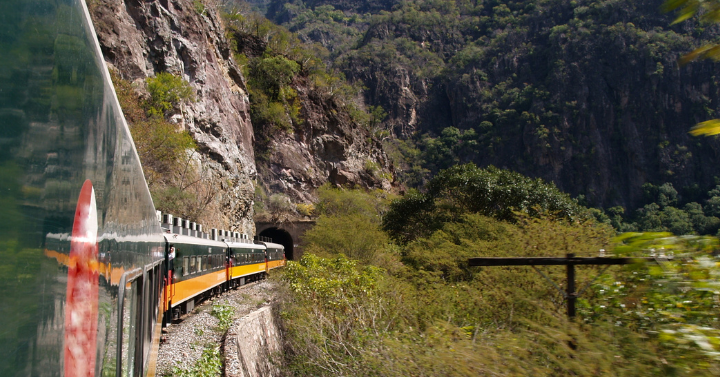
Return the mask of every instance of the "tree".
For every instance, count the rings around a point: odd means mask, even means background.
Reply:
[[[388,213],[383,217],[383,228],[396,240],[404,243],[428,234],[441,228],[444,223],[451,221],[461,221],[462,216],[467,213],[475,213],[507,221],[515,221],[517,212],[521,212],[533,217],[546,213],[553,214],[561,218],[573,219],[584,213],[583,208],[567,194],[561,192],[551,183],[546,183],[540,179],[532,179],[511,171],[496,168],[491,166],[483,170],[471,163],[463,165],[458,165],[440,172],[428,183],[425,194],[413,190],[403,198],[393,202]]]

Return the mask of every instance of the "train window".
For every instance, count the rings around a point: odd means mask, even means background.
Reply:
[[[184,265],[183,272],[183,276],[188,276],[186,275],[190,274],[189,265],[189,257],[184,257],[183,263]]]
[[[203,271],[206,271],[208,268],[209,261],[209,257],[205,256],[207,257],[202,257],[203,261]]]
[[[189,274],[195,273],[196,271],[196,259],[193,255],[191,258],[190,256],[190,267]]]

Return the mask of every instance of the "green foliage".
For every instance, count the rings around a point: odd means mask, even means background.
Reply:
[[[174,174],[181,174],[186,162],[186,150],[195,150],[196,146],[193,138],[185,131],[178,132],[177,126],[159,118],[154,117],[147,120],[133,123],[130,127],[136,147],[142,163],[147,181],[151,186]]]
[[[419,375],[475,376],[479,374],[556,375],[663,375],[665,369],[659,359],[667,355],[658,353],[641,337],[624,327],[617,327],[600,322],[589,326],[570,325],[564,322],[564,307],[558,292],[539,275],[527,268],[468,268],[465,260],[471,256],[539,256],[556,255],[579,250],[598,250],[609,243],[609,228],[586,223],[574,223],[544,218],[526,218],[515,225],[475,214],[467,214],[462,222],[451,222],[428,237],[416,240],[404,248],[403,267],[384,270],[365,267],[341,257],[324,259],[307,252],[300,263],[290,262],[283,278],[287,292],[281,300],[280,313],[287,337],[286,362],[293,374],[302,376],[369,375]],[[552,280],[561,281],[564,270],[547,268],[545,272]],[[578,279],[589,281],[593,272],[580,269]],[[570,338],[579,346],[580,353],[568,348]]]
[[[204,3],[200,0],[193,0],[193,5],[197,13],[201,15],[205,15],[206,13],[206,8]]]
[[[388,194],[381,191],[371,191],[336,189],[326,185],[319,188],[319,201],[316,207],[319,216],[315,226],[306,232],[303,238],[306,252],[313,253],[324,256],[343,255],[366,263],[370,263],[386,256],[388,249],[389,240],[386,234],[379,229],[380,219],[379,213],[385,212],[389,201]]]
[[[398,177],[398,181],[403,182],[411,187],[420,187],[425,184],[430,173],[430,170],[424,167],[424,161],[422,157],[423,153],[412,140],[393,139],[384,141],[383,146],[386,152],[396,167],[396,173]]]
[[[467,162],[478,151],[477,132],[473,129],[462,131],[454,127],[449,127],[442,130],[440,137],[436,138],[425,135],[421,140],[420,147],[423,151],[422,156],[423,161],[431,171],[437,171],[442,169],[446,169],[458,164]]]
[[[298,213],[304,216],[308,216],[309,217],[314,216],[315,212],[315,205],[311,203],[310,204],[302,203],[297,203],[296,206]]]
[[[428,375],[473,376],[480,374],[555,375],[712,375],[718,371],[716,333],[716,277],[706,269],[715,264],[702,259],[688,267],[689,249],[705,255],[718,241],[685,238],[676,245],[664,235],[636,235],[619,239],[619,255],[637,255],[637,250],[665,246],[665,254],[674,249],[677,265],[662,272],[650,266],[631,266],[627,271],[603,275],[580,297],[580,323],[566,323],[562,296],[543,277],[526,267],[477,269],[467,267],[468,256],[547,256],[582,250],[596,250],[609,247],[609,229],[589,222],[576,223],[547,218],[525,218],[514,224],[475,214],[467,214],[462,222],[449,222],[430,236],[411,242],[403,251],[402,267],[388,270],[362,266],[342,256],[326,259],[307,253],[299,263],[290,262],[282,278],[287,291],[281,301],[280,313],[287,337],[286,362],[295,376],[367,375]],[[547,267],[541,269],[550,280],[563,281],[564,269]],[[578,269],[578,281],[590,282],[600,270],[589,268]],[[685,289],[688,277],[697,283],[692,293]],[[577,351],[567,346],[572,339]]]
[[[482,170],[473,164],[456,166],[440,172],[427,184],[425,193],[411,191],[405,197],[394,202],[383,220],[383,227],[394,239],[404,243],[441,228],[444,222],[459,220],[464,213],[477,213],[503,220],[512,220],[516,218],[516,212],[526,213],[533,217],[545,213],[553,213],[562,218],[573,219],[583,214],[582,208],[566,194],[559,191],[554,185],[545,183],[539,179],[531,179],[516,173],[491,167]]]
[[[219,320],[219,328],[221,332],[227,331],[233,322],[234,314],[234,310],[233,306],[216,304],[212,306],[211,315],[215,317]]]
[[[141,99],[132,84],[122,78],[114,70],[111,75],[119,100],[131,132],[155,206],[162,211],[186,218],[192,218],[199,222],[216,193],[215,180],[204,168],[197,169],[192,158],[197,147],[195,141],[187,131],[178,129],[178,125],[171,123],[165,118],[171,110],[177,108],[182,102],[194,100],[194,92],[191,86],[179,77],[166,73],[159,73],[156,77],[146,79],[152,97],[145,101]]]
[[[293,212],[295,211],[295,206],[292,202],[289,197],[283,194],[273,194],[269,197],[268,206],[268,210],[272,212],[277,214]]]
[[[668,183],[657,186],[646,182],[643,186],[645,201],[650,203],[640,208],[625,220],[621,217],[625,210],[618,212],[616,208],[611,223],[618,231],[632,231],[637,230],[655,232],[667,231],[677,235],[694,234],[716,234],[720,228],[720,219],[716,210],[716,204],[720,202],[720,192],[716,189],[708,191],[705,195],[708,199],[704,200],[705,206],[697,202],[691,202],[683,204],[682,198],[672,184]],[[698,199],[702,200],[702,196],[698,195]]]
[[[268,199],[267,195],[261,184],[256,181],[254,184],[255,190],[253,202],[254,214],[256,216],[264,214],[267,212],[267,207],[265,203]]]
[[[381,325],[376,320],[382,309],[383,301],[377,293],[379,284],[382,279],[382,270],[372,266],[359,267],[357,263],[342,256],[331,259],[325,259],[306,253],[298,263],[289,261],[282,276],[292,297],[293,305],[284,306],[281,317],[286,320],[292,320],[288,338],[290,350],[297,352],[299,357],[291,358],[288,364],[289,369],[300,375],[335,375],[343,365],[356,362],[362,352],[362,346],[371,333],[375,333],[381,329]],[[305,362],[306,357],[313,357],[312,363]]]
[[[283,27],[275,25],[257,13],[246,12],[231,8],[223,16],[226,22],[226,32],[234,48],[234,57],[243,70],[247,83],[251,106],[251,116],[255,134],[255,155],[261,160],[267,159],[271,151],[268,147],[279,132],[290,133],[304,122],[303,104],[297,91],[310,94],[310,101],[322,100],[336,112],[342,112],[348,115],[352,121],[360,125],[373,127],[381,121],[385,114],[381,107],[363,108],[358,100],[361,85],[349,83],[339,71],[327,68],[322,59],[328,56],[327,50],[318,45],[301,41],[296,34]],[[249,43],[260,48],[239,51],[237,46],[244,46]]]
[[[374,219],[373,222],[379,222],[380,217],[386,212],[389,202],[394,196],[381,190],[364,191],[357,189],[352,189],[334,188],[329,183],[320,187],[318,191],[318,196],[319,200],[316,207],[320,215],[331,216],[360,216]]]
[[[262,88],[268,95],[270,100],[276,101],[281,100],[287,100],[290,95],[282,92],[292,81],[295,76],[299,73],[300,67],[298,63],[281,56],[268,56],[255,59],[251,62],[251,74],[249,78],[250,85]]]
[[[221,356],[219,348],[211,347],[207,347],[203,352],[201,357],[194,365],[187,369],[178,367],[173,368],[172,377],[215,377],[221,375],[222,363]]]
[[[710,253],[718,247],[718,240],[710,237],[675,237],[667,233],[629,233],[618,237],[615,253],[625,256],[655,256],[659,262],[633,265],[618,273],[602,275],[591,287],[587,297],[582,300],[580,312],[586,322],[591,323],[604,322],[632,329],[658,342],[660,347],[666,350],[669,363],[675,367],[689,370],[717,372],[720,365],[720,327],[717,310],[720,287],[718,280],[720,272],[716,258]]]
[[[164,117],[169,111],[185,101],[195,101],[195,96],[194,89],[184,80],[180,77],[165,72],[161,72],[154,77],[147,78],[148,91],[151,97],[147,105],[147,111],[150,116],[159,116]]]

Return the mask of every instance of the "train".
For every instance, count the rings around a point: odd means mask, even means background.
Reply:
[[[4,293],[0,306],[0,376],[137,377],[153,375],[156,350],[163,326],[191,310],[197,302],[207,297],[265,277],[271,270],[285,265],[283,245],[225,230],[204,231],[201,225],[156,211],[134,143],[124,118],[84,0],[2,0],[0,10],[4,17],[0,30],[0,212],[0,290]]]
[[[270,238],[258,236],[253,239],[244,234],[211,228],[209,233],[204,233],[202,225],[158,211],[157,215],[162,231],[162,241],[150,249],[156,261],[144,267],[125,271],[122,262],[112,260],[112,249],[98,249],[96,259],[89,258],[97,275],[84,279],[110,290],[116,289],[114,304],[117,308],[116,325],[116,343],[124,346],[114,348],[115,356],[117,376],[154,375],[155,356],[161,338],[158,331],[193,310],[196,304],[227,291],[265,278],[270,270],[285,266],[286,262],[283,245],[272,242]],[[46,235],[44,251],[45,256],[56,260],[76,281],[69,281],[68,286],[77,286],[82,277],[82,272],[70,273],[71,267],[78,264],[78,257],[73,258],[73,239],[79,236],[66,233],[51,233]],[[134,243],[153,242],[150,237],[122,239],[128,248]],[[81,304],[92,307],[98,297],[94,296]]]
[[[196,302],[213,295],[232,288],[236,288],[250,282],[263,279],[270,270],[285,266],[286,262],[283,245],[271,242],[269,238],[259,237],[252,241],[247,235],[223,230],[211,229],[211,233],[203,233],[201,225],[167,214],[158,213],[158,217],[163,219],[161,225],[165,232],[164,236],[165,242],[163,258],[167,273],[162,301],[165,324],[192,310]]]

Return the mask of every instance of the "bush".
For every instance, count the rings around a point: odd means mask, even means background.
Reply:
[[[175,367],[172,374],[173,377],[215,377],[221,375],[222,363],[220,349],[213,347],[208,347],[203,352],[201,357],[194,365],[187,369]]]
[[[177,76],[165,72],[161,72],[154,77],[150,77],[146,79],[149,93],[151,97],[147,104],[147,111],[150,116],[157,116],[164,117],[168,111],[174,108],[184,101],[195,101],[195,95],[194,90],[189,83]]]
[[[227,331],[232,324],[234,315],[234,310],[233,306],[216,304],[212,306],[211,315],[215,317],[220,321],[218,326],[221,331]]]
[[[553,184],[544,182],[540,179],[532,179],[513,172],[492,167],[481,169],[472,164],[454,166],[442,171],[429,181],[426,187],[426,193],[411,191],[404,197],[392,203],[390,209],[383,219],[383,229],[387,231],[393,239],[405,243],[439,229],[446,222],[460,220],[465,213],[476,213],[507,221],[514,221],[520,213],[535,217],[547,212],[561,218],[575,219],[584,214],[583,208],[566,194],[559,191]]]
[[[387,194],[380,191],[370,191],[337,189],[326,185],[320,188],[317,209],[320,215],[314,227],[305,233],[303,239],[306,245],[306,251],[325,256],[345,255],[350,258],[359,260],[366,264],[371,263],[388,250],[389,240],[386,234],[379,229],[380,219],[377,212],[383,212],[387,204]]]

